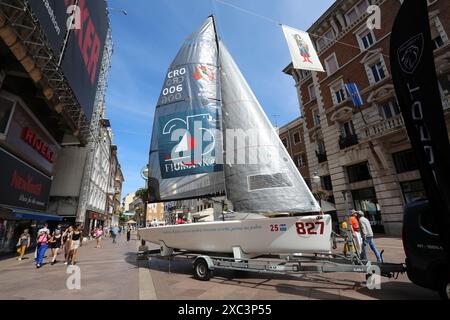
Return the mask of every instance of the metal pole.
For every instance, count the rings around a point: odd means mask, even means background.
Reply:
[[[70,27],[67,28],[67,30],[63,45],[59,58],[58,65],[60,67],[64,56],[65,54],[66,49],[69,37],[71,33],[73,21],[78,13],[77,12],[79,9],[79,5],[78,7],[79,0],[76,0],[74,4],[74,11],[72,12],[72,16],[68,18],[68,23],[70,20]]]

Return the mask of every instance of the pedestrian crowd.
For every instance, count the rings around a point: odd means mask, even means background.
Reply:
[[[51,252],[51,260],[50,264],[53,265],[58,262],[57,258],[60,251],[64,253],[64,265],[70,264],[74,266],[77,262],[77,251],[83,244],[83,225],[71,226],[64,228],[60,224],[51,232],[46,222],[43,228],[38,230],[36,238],[35,263],[38,269],[42,267],[46,253],[50,248]],[[109,229],[104,229],[102,225],[94,228],[90,235],[96,242],[95,248],[101,248],[102,239],[108,235],[113,239],[113,243],[117,243],[117,237],[122,232],[122,228],[116,226]],[[23,231],[18,240],[17,245],[18,261],[22,260],[27,250],[32,244],[30,231],[28,228]],[[130,240],[130,231],[128,228],[127,233],[127,241]]]
[[[368,260],[367,255],[367,247],[369,246],[375,255],[377,262],[382,262],[382,257],[375,244],[374,239],[374,234],[371,225],[370,221],[367,219],[362,211],[357,211],[353,210],[350,215],[349,224],[350,222],[350,230],[345,219],[342,224],[342,228],[346,241],[344,245],[344,255],[347,256],[351,246],[362,261]],[[353,240],[350,244],[348,233],[349,229],[351,233]]]

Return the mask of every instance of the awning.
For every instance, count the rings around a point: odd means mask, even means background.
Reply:
[[[57,215],[45,213],[37,212],[30,212],[26,211],[16,210],[13,209],[12,213],[16,219],[32,220],[41,221],[63,221],[63,217]]]

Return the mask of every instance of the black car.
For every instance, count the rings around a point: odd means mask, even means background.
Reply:
[[[450,266],[445,256],[443,245],[435,229],[430,207],[428,201],[424,200],[415,202],[406,207],[405,212],[403,230],[403,242],[406,255],[407,274],[410,280],[417,285],[437,291],[443,299],[450,299],[450,279],[449,274]]]

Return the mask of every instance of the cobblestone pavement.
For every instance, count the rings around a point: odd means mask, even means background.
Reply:
[[[409,281],[406,275],[401,275],[397,280],[382,278],[382,290],[368,290],[364,284],[365,275],[348,273],[318,274],[312,274],[301,277],[295,277],[279,275],[261,275],[249,272],[218,271],[214,273],[214,277],[208,282],[201,282],[192,277],[192,261],[181,259],[170,262],[170,274],[169,270],[169,261],[160,259],[152,258],[149,265],[156,293],[158,299],[223,299],[252,300],[256,299],[285,300],[299,299],[303,300],[316,299],[344,299],[371,300],[386,299],[390,300],[399,299],[438,299],[438,295],[433,291],[416,286]],[[401,240],[393,238],[376,239],[376,243],[380,250],[385,250],[384,257],[385,262],[403,263],[405,258]],[[371,252],[370,254],[371,259],[376,260]]]
[[[16,300],[23,299],[66,300],[117,299],[139,299],[139,274],[136,259],[136,241],[126,242],[125,237],[121,236],[116,244],[112,244],[112,239],[108,238],[103,240],[101,248],[96,249],[95,241],[90,241],[84,244],[78,251],[78,262],[76,266],[80,267],[81,281],[81,290],[69,290],[66,285],[66,281],[72,275],[66,273],[68,267],[63,264],[64,257],[62,253],[58,257],[59,262],[52,266],[50,262],[51,250],[46,251],[46,264],[40,269],[36,269],[34,263],[34,253],[27,255],[25,260],[18,261],[13,258],[0,261],[0,299],[12,299]]]
[[[61,261],[53,266],[46,264],[40,269],[35,269],[33,262],[33,254],[29,254],[26,260],[5,259],[0,262],[0,299],[41,299],[70,300],[81,299],[92,300],[101,299],[150,300],[154,299],[175,300],[195,299],[244,300],[341,299],[375,300],[380,299],[437,299],[438,295],[432,291],[418,287],[410,282],[405,274],[396,279],[382,279],[382,290],[369,290],[364,286],[365,276],[361,274],[340,273],[326,274],[313,274],[297,277],[278,275],[261,275],[249,272],[217,271],[209,282],[195,280],[192,275],[192,261],[181,258],[176,259],[170,263],[165,259],[152,258],[148,261],[136,260],[136,254],[138,243],[134,240],[126,242],[123,237],[115,245],[110,238],[104,240],[101,249],[95,249],[95,242],[89,242],[80,249],[78,263],[81,273],[81,290],[68,290],[65,283],[70,275],[66,273],[67,268]],[[378,238],[376,242],[380,250],[385,249],[384,258],[386,262],[400,263],[405,261],[401,240],[393,238]],[[150,246],[152,250],[158,247]]]

